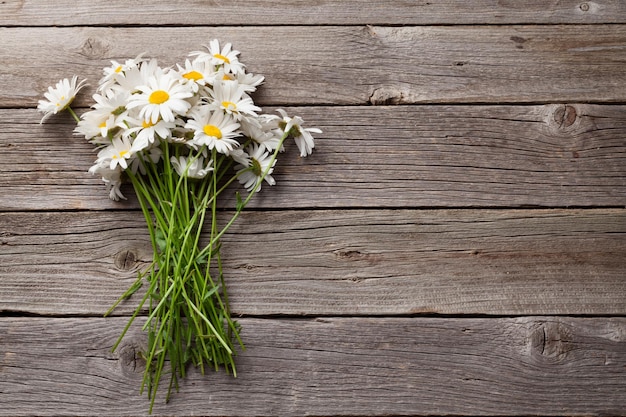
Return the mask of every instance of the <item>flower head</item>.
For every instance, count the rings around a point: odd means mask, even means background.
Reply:
[[[219,41],[215,39],[210,42],[208,47],[204,47],[208,49],[208,52],[201,51],[197,51],[190,53],[190,56],[196,56],[198,60],[210,62],[213,65],[221,67],[227,73],[231,73],[236,74],[244,72],[244,65],[238,60],[239,51],[233,50],[231,43],[227,43],[220,50]]]
[[[213,67],[209,62],[198,60],[191,61],[187,59],[184,67],[177,65],[178,69],[177,73],[180,78],[180,82],[183,84],[188,84],[194,93],[197,93],[200,89],[208,84],[212,84],[215,78],[216,73]]]
[[[140,108],[139,116],[148,122],[155,123],[161,118],[167,122],[173,122],[176,115],[180,115],[187,112],[191,105],[186,99],[192,97],[193,93],[189,87],[183,84],[179,83],[175,77],[163,71],[157,71],[154,75],[149,77],[147,85],[138,86],[137,89],[142,93],[131,96],[126,108]]]
[[[161,119],[154,123],[147,121],[137,121],[137,125],[134,127],[126,129],[124,135],[127,137],[134,137],[131,150],[134,152],[138,152],[150,147],[152,144],[157,143],[160,139],[167,140],[171,137],[172,131],[177,125],[173,122],[166,122]]]
[[[128,111],[125,106],[129,97],[129,93],[124,90],[107,90],[102,94],[94,94],[93,97],[96,102],[93,106],[93,110],[83,113],[74,132],[84,134],[86,139],[90,140],[95,138],[99,135],[103,138],[112,138],[112,133],[125,128],[129,119],[128,115]],[[100,142],[97,138],[94,142]]]
[[[263,114],[255,118],[246,118],[241,120],[241,129],[245,136],[257,143],[263,146],[270,152],[275,150],[280,144],[281,139],[280,134],[277,134],[277,129],[279,117],[274,115],[267,115]]]
[[[275,185],[276,183],[275,179],[270,175],[273,171],[276,159],[273,159],[273,155],[267,152],[263,146],[254,143],[246,148],[246,150],[249,156],[249,161],[248,165],[238,165],[235,167],[238,171],[238,180],[246,189],[249,192],[253,191],[256,187],[257,192],[261,190],[261,184],[257,185],[257,184],[266,173],[265,180],[269,185]]]
[[[106,185],[109,192],[109,197],[111,200],[118,201],[121,199],[126,199],[121,191],[122,182],[121,177],[122,172],[119,166],[115,169],[111,169],[109,164],[105,162],[98,162],[90,168],[89,171],[92,175],[100,175],[103,181]]]
[[[244,93],[244,88],[236,81],[216,81],[213,87],[212,94],[212,101],[211,106],[221,110],[230,115],[237,120],[241,120],[245,116],[255,117],[261,109],[254,104],[252,99],[248,95]]]
[[[96,163],[109,163],[111,171],[113,170],[119,165],[122,169],[126,169],[128,166],[127,160],[133,156],[131,149],[132,144],[130,142],[127,138],[122,137],[113,139],[110,145],[100,150]]]
[[[180,156],[179,158],[171,157],[170,161],[179,176],[186,176],[190,178],[200,179],[205,177],[209,172],[213,171],[212,160],[210,160],[205,164],[203,156],[193,157],[188,157]]]
[[[133,59],[127,59],[123,64],[113,60],[111,66],[103,68],[103,76],[100,80],[98,90],[104,91],[121,82],[122,82],[128,72],[134,69],[137,69],[144,60],[142,54]]]
[[[227,114],[220,111],[212,111],[208,105],[204,105],[199,107],[191,119],[186,123],[185,127],[193,130],[194,136],[190,143],[196,146],[206,146],[210,149],[215,149],[220,153],[228,155],[230,151],[239,146],[239,142],[235,138],[239,135],[238,128],[241,126]]]
[[[322,133],[321,129],[313,128],[303,128],[302,125],[304,122],[302,118],[298,116],[293,117],[289,117],[283,109],[276,109],[281,114],[282,119],[279,123],[280,130],[294,139],[300,151],[300,156],[305,157],[311,154],[314,147],[314,139],[311,133]]]
[[[59,81],[54,88],[50,86],[44,96],[47,100],[39,100],[37,109],[45,114],[39,123],[42,123],[52,115],[64,110],[69,107],[76,95],[85,85],[86,79],[77,84],[77,76],[73,76],[71,80],[67,78]]]

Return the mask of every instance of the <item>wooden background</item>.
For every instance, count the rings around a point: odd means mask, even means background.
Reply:
[[[300,416],[465,415],[519,416],[626,415],[626,3],[622,0],[569,0],[313,1],[307,0],[201,1],[3,0],[0,7],[0,415],[146,415],[148,398],[137,395],[143,366],[138,354],[146,341],[137,324],[116,353],[109,351],[135,304],[130,301],[105,320],[102,315],[152,257],[147,232],[135,201],[111,203],[100,180],[86,173],[95,156],[91,145],[72,134],[73,120],[62,115],[41,126],[35,107],[48,85],[75,74],[92,84],[76,103],[84,112],[104,65],[144,53],[170,66],[214,38],[232,42],[251,72],[266,75],[266,82],[255,99],[267,111],[280,106],[322,129],[314,155],[301,160],[291,148],[278,163],[276,187],[265,188],[223,241],[227,281],[235,313],[239,316],[247,349],[237,357],[239,376],[192,373],[169,404],[156,400],[156,415]]]

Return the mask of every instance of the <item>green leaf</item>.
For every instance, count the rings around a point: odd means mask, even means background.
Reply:
[[[165,249],[167,245],[167,239],[163,231],[159,228],[157,228],[155,232],[155,241],[157,245],[158,251],[161,252],[165,251]]]

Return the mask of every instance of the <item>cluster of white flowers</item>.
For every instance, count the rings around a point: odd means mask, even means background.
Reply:
[[[170,386],[166,400],[189,364],[193,363],[202,370],[222,365],[235,376],[234,341],[244,345],[239,335],[239,326],[230,316],[220,258],[220,239],[264,182],[275,185],[272,175],[278,155],[287,139],[294,139],[302,158],[312,153],[314,145],[313,133],[322,133],[318,128],[304,128],[301,117],[290,117],[280,108],[275,115],[263,114],[250,97],[265,77],[248,73],[229,43],[220,48],[218,40],[212,40],[205,51],[192,52],[182,65],[162,69],[155,60],[141,56],[121,62],[114,61],[105,69],[93,98],[96,103],[79,118],[70,105],[84,84],[75,77],[62,80],[48,91],[37,107],[44,114],[42,121],[66,109],[77,122],[75,133],[84,137],[97,148],[97,157],[89,172],[103,178],[112,200],[122,199],[121,184],[126,180],[131,182],[147,223],[154,255],[153,262],[121,297],[120,301],[129,297],[146,281],[149,287],[114,347],[114,351],[138,313],[148,304],[148,318],[143,327],[149,334],[145,355],[146,365],[141,390],[148,389],[151,412],[162,374],[170,373]],[[238,180],[249,193],[244,200],[236,193],[237,204],[230,220],[219,226],[216,217],[218,195]],[[166,357],[170,368],[165,371]]]
[[[97,158],[89,172],[100,176],[107,185],[111,199],[124,198],[120,190],[124,169],[143,172],[145,162],[158,163],[163,155],[161,144],[166,143],[177,144],[177,155],[170,155],[170,162],[179,174],[200,179],[212,171],[214,162],[211,157],[213,150],[235,160],[238,179],[248,191],[260,190],[259,178],[264,174],[267,183],[273,185],[275,181],[271,174],[276,160],[273,156],[284,135],[293,137],[302,157],[309,155],[314,147],[312,133],[322,133],[319,129],[302,127],[303,121],[298,117],[290,117],[282,110],[278,110],[280,115],[261,114],[261,109],[255,105],[250,95],[264,80],[263,76],[248,73],[229,43],[220,48],[218,40],[212,40],[205,51],[191,52],[183,66],[161,68],[155,59],[146,59],[140,55],[123,63],[112,61],[112,65],[104,69],[104,74],[94,95],[95,105],[81,116],[75,131],[100,148]],[[44,119],[69,105],[66,97],[73,97],[83,84],[76,85],[76,76],[71,83],[60,83],[56,89],[50,88],[48,102],[40,102],[39,109],[45,113]]]

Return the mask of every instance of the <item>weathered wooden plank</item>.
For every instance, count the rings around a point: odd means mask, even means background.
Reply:
[[[306,27],[128,27],[119,28],[87,27],[54,28],[46,27],[0,28],[0,48],[3,52],[3,75],[0,79],[0,101],[3,106],[33,106],[47,87],[61,78],[77,74],[90,80],[92,91],[101,75],[102,67],[110,65],[109,60],[131,58],[141,53],[158,58],[165,65],[172,65],[213,38],[230,41],[240,50],[249,70],[266,75],[266,83],[258,98],[261,104],[338,104],[444,102],[562,102],[573,101],[622,102],[626,100],[626,73],[622,70],[626,57],[626,25],[554,26],[530,26],[346,27],[342,26]]]
[[[407,318],[330,318],[307,320],[279,320],[241,319],[247,350],[238,357],[238,378],[219,372],[202,376],[193,370],[168,405],[156,400],[155,415],[229,415],[245,416],[268,415],[294,416],[309,415],[568,415],[626,415],[626,381],[623,367],[626,360],[626,318],[521,317],[502,319]],[[109,351],[125,322],[124,318],[105,319],[1,318],[0,333],[9,336],[0,339],[0,415],[145,415],[148,399],[137,394],[143,368],[138,355],[145,336],[134,326],[117,354]]]
[[[58,0],[54,2],[45,2],[34,0],[9,0],[0,3],[0,26],[67,25],[295,25],[362,24],[507,24],[534,23],[626,23],[626,6],[621,0],[604,0],[600,2],[582,2],[578,0],[555,1],[533,0],[521,2],[515,1],[477,0],[470,2],[463,0],[418,1],[406,2],[402,1],[372,0],[365,2],[354,0],[315,2],[307,0],[258,0],[248,3],[243,8],[239,2],[206,2],[184,3],[140,0],[131,2],[121,0],[97,1]],[[72,17],[68,20],[68,10],[72,10]]]
[[[371,210],[244,212],[224,239],[222,252],[229,294],[234,314],[363,315],[432,313],[441,314],[626,314],[626,296],[626,210],[622,209],[584,210]],[[134,280],[137,272],[152,260],[146,228],[139,212],[93,212],[45,213],[0,213],[0,310],[25,313],[101,315]],[[119,308],[116,314],[128,314],[136,305],[139,295]]]
[[[314,155],[300,159],[293,144],[279,159],[276,170],[277,186],[263,189],[250,206],[267,208],[324,207],[419,207],[622,206],[626,206],[626,105],[551,104],[536,106],[437,106],[308,107],[288,108],[289,113],[302,115],[310,126],[319,126],[324,132],[318,139]],[[0,146],[4,160],[0,167],[0,210],[107,209],[124,209],[137,206],[132,200],[125,203],[110,202],[102,181],[86,172],[96,157],[93,146],[72,134],[74,123],[69,116],[51,119],[51,123],[39,125],[40,114],[32,110],[0,109]],[[232,198],[224,201],[224,207],[235,207]]]

